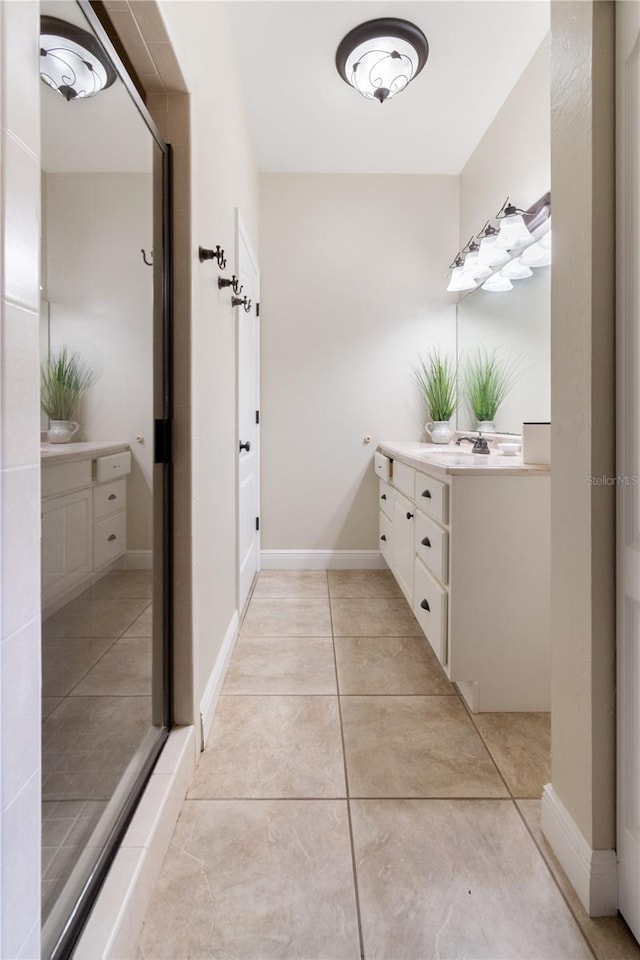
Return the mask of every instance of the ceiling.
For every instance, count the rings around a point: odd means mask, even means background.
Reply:
[[[460,172],[549,29],[549,3],[544,0],[388,0],[384,3],[365,0],[227,0],[227,9],[259,170],[273,172],[456,174]],[[413,21],[428,35],[430,56],[421,74],[402,93],[384,105],[365,100],[339,77],[333,60],[338,43],[351,28],[369,19],[391,15]]]

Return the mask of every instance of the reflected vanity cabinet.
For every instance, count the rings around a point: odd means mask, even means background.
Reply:
[[[462,470],[454,475],[420,464],[420,469],[376,452],[373,466],[379,479],[379,548],[413,611],[417,621],[448,676],[458,687],[472,711],[546,711],[550,708],[549,579],[550,543],[550,479],[548,473],[483,474]]]
[[[42,491],[41,517],[42,521],[42,590],[44,613],[48,616],[109,569],[111,564],[124,554],[126,546],[126,477],[131,469],[131,454],[124,444],[121,449],[101,456],[89,450],[84,457],[67,450],[59,453],[51,452],[42,459],[41,479]]]

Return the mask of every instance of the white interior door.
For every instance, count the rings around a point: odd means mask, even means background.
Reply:
[[[239,296],[251,302],[250,310],[245,310],[244,304],[235,307],[237,338],[237,365],[238,483],[238,608],[241,613],[247,601],[253,580],[260,566],[260,541],[259,518],[260,514],[259,383],[260,336],[259,304],[260,286],[258,265],[239,213],[236,210],[236,273],[242,286]]]
[[[617,254],[618,266],[617,369],[618,477],[629,477],[630,483],[619,483],[617,495],[618,517],[617,537],[618,547],[618,700],[617,707],[618,723],[617,846],[619,866],[619,908],[636,937],[640,939],[640,487],[632,479],[640,476],[640,273],[637,266],[640,261],[640,6],[636,0],[616,3],[617,139]]]

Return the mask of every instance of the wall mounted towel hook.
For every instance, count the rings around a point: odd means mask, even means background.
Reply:
[[[246,295],[242,298],[233,295],[231,301],[232,307],[234,307],[242,305],[245,312],[249,313],[251,309],[252,303],[251,299],[247,299]]]
[[[224,269],[227,263],[224,250],[217,244],[215,250],[199,246],[199,259],[201,263],[210,260],[216,260],[220,270]]]
[[[147,255],[145,249],[142,247],[141,252],[144,263],[148,266],[153,266],[153,250],[150,251],[150,259],[147,259]]]
[[[230,286],[235,294],[239,295],[243,289],[243,285],[239,283],[239,279],[234,274],[231,279],[220,277],[218,277],[218,288],[222,289]]]

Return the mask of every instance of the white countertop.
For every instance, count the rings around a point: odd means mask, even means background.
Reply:
[[[92,459],[97,456],[107,455],[129,449],[128,443],[124,441],[101,441],[99,442],[73,442],[57,444],[47,443],[41,443],[41,465],[45,465],[65,461],[84,459]]]
[[[428,469],[430,474],[478,476],[488,475],[505,476],[534,475],[549,475],[551,466],[547,464],[523,464],[521,452],[514,456],[506,456],[497,450],[488,454],[472,454],[470,444],[457,446],[453,443],[445,445],[405,441],[380,442],[378,449],[387,456],[401,461],[417,469]]]

